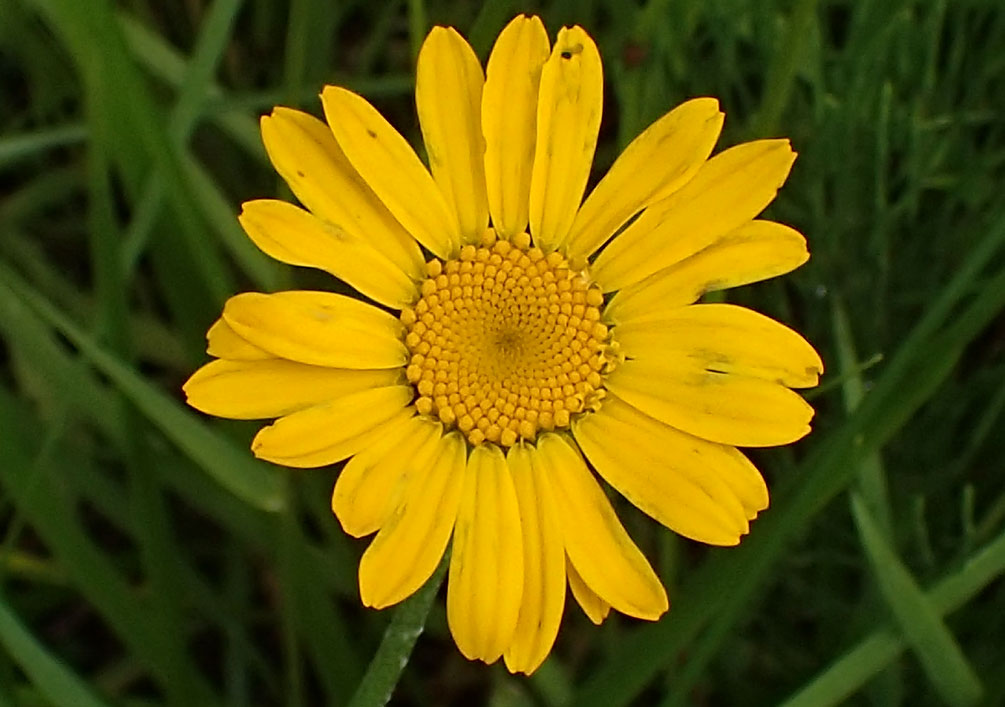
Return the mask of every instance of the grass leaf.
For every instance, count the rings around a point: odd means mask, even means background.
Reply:
[[[24,625],[0,594],[0,642],[21,668],[42,695],[57,705],[73,705],[77,707],[107,707],[107,703],[101,701],[81,678],[66,667],[61,660],[51,654]]]
[[[859,494],[853,492],[851,499],[853,515],[878,585],[901,631],[920,660],[930,681],[947,703],[959,707],[977,704],[982,694],[981,682],[963,654],[959,646],[931,603],[924,595],[885,538],[877,523]]]
[[[8,297],[15,293],[41,317],[70,340],[93,365],[111,380],[127,399],[188,456],[220,484],[255,507],[269,511],[279,511],[285,506],[285,500],[281,476],[274,468],[251,458],[249,451],[239,448],[204,424],[197,415],[185,409],[176,401],[148,382],[134,370],[104,350],[78,326],[25,284],[12,272],[0,265],[0,272],[3,276],[0,291],[8,290]]]

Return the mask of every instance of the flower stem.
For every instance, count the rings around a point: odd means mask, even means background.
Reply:
[[[445,553],[440,565],[424,586],[408,599],[397,609],[376,653],[349,703],[349,707],[384,707],[390,699],[418,638],[424,629],[426,618],[445,576],[448,563],[449,553]]]

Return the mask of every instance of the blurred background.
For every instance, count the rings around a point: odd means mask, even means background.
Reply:
[[[335,286],[317,274],[280,266],[255,250],[234,219],[243,199],[290,195],[268,163],[258,135],[258,116],[280,103],[321,114],[317,94],[326,82],[348,86],[372,100],[415,145],[420,141],[413,103],[413,57],[432,24],[455,25],[484,61],[496,34],[517,11],[541,13],[553,37],[562,24],[580,23],[596,38],[604,58],[606,103],[593,181],[649,122],[690,96],[716,95],[728,116],[719,148],[757,137],[790,136],[800,157],[769,215],[806,233],[813,259],[794,275],[726,293],[806,333],[825,358],[828,373],[809,397],[817,410],[814,434],[793,447],[753,453],[772,490],[772,503],[738,549],[713,549],[678,538],[623,505],[619,512],[669,587],[672,610],[655,626],[613,615],[597,629],[570,603],[552,658],[529,680],[462,659],[446,631],[442,599],[437,602],[391,703],[397,705],[573,706],[1005,704],[1005,318],[1005,6],[994,0],[696,0],[511,2],[301,0],[0,0],[0,705],[347,705],[393,614],[361,608],[355,568],[365,543],[344,536],[328,507],[336,469],[283,471],[253,460],[247,445],[257,425],[207,419],[184,407],[179,386],[204,359],[204,334],[228,296],[240,291]]]

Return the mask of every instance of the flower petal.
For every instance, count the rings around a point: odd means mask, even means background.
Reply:
[[[550,57],[544,66],[541,78],[537,118],[536,142],[530,192],[529,212],[531,232],[535,243],[545,251],[552,251],[563,243],[579,208],[590,172],[601,119],[603,96],[603,74],[600,55],[591,37],[579,26],[561,29]]]
[[[227,324],[225,320],[221,317],[211,326],[207,333],[207,353],[215,357],[233,360],[249,361],[271,359],[273,355],[253,345],[242,338]]]
[[[400,381],[401,372],[393,369],[379,370],[349,370],[312,366],[281,359],[269,359],[257,361],[216,360],[205,365],[193,374],[183,387],[189,405],[207,414],[234,419],[257,419],[278,417],[353,393],[373,388],[390,386]]]
[[[484,166],[485,141],[481,129],[481,106],[484,78],[480,62],[468,43],[453,28],[433,27],[419,51],[416,78],[416,105],[433,179],[456,215],[462,239],[466,242],[475,242],[480,238],[488,224],[488,210]]]
[[[642,361],[656,362],[678,356],[691,359],[696,366],[711,371],[760,378],[794,388],[817,386],[824,365],[815,350],[801,335],[767,316],[737,305],[721,303],[709,303],[682,307],[650,317],[640,318],[618,326],[615,335],[624,353],[630,358]]]
[[[479,659],[487,663],[495,662],[511,642],[516,628],[523,590],[524,570],[521,523],[517,498],[509,468],[500,449],[494,445],[479,445],[472,450],[468,461],[462,498],[455,526],[447,595],[447,617],[450,630],[461,653],[470,660]]]
[[[688,448],[697,450],[692,456],[701,457],[705,463],[701,465],[687,464],[687,460],[681,459],[683,471],[695,471],[692,475],[700,484],[704,480],[697,477],[713,475],[722,480],[738,498],[746,511],[748,520],[753,518],[760,511],[768,507],[769,500],[768,491],[763,478],[753,464],[736,448],[699,439],[663,424],[611,394],[605,400],[599,415],[607,421],[615,420],[622,429],[629,428],[635,431],[636,437],[644,433],[650,436],[650,442],[642,442],[646,448],[653,450],[652,456],[664,459],[673,456],[676,463],[676,455],[669,454],[666,450],[683,442]],[[655,440],[665,438],[669,440],[666,447],[662,447]]]
[[[616,293],[605,309],[605,316],[609,322],[620,323],[636,318],[651,316],[695,302],[707,292],[731,288],[775,277],[795,269],[809,259],[805,238],[798,231],[779,223],[763,220],[753,220],[739,227],[711,245],[675,264],[663,269]]]
[[[733,491],[743,506],[748,521],[756,519],[760,511],[767,509],[770,501],[768,490],[764,479],[756,467],[740,450],[727,445],[726,448],[734,463],[717,466],[716,471],[721,480]]]
[[[709,160],[685,186],[667,198],[650,206],[603,250],[594,263],[592,274],[605,292],[621,289],[638,281],[701,250],[756,216],[771,202],[787,176],[795,157],[787,139],[748,142],[726,150]]]
[[[382,435],[360,450],[344,467],[337,478],[332,495],[332,509],[346,533],[356,538],[376,532],[399,506],[404,497],[407,479],[412,473],[426,469],[432,464],[442,433],[442,426],[424,417],[412,414],[394,419],[387,427]]]
[[[608,616],[611,606],[593,592],[580,576],[571,561],[566,556],[566,571],[573,596],[591,622],[599,626]]]
[[[567,554],[581,577],[592,591],[617,610],[634,617],[655,620],[667,610],[668,602],[665,590],[647,560],[625,531],[604,493],[577,451],[561,436],[547,432],[537,442],[538,454],[553,489]]]
[[[415,280],[424,276],[424,263],[421,252],[414,240],[395,219],[352,166],[326,125],[315,117],[303,112],[279,106],[261,120],[262,138],[271,161],[297,197],[313,214],[341,232],[345,232],[369,243]]]
[[[721,130],[724,116],[715,98],[697,98],[682,104],[656,121],[630,143],[586,200],[577,214],[566,243],[567,256],[571,258],[590,256],[633,216],[649,205],[666,197],[680,188],[695,175],[710,155]]]
[[[380,434],[380,425],[398,415],[414,396],[412,386],[389,386],[362,391],[346,396],[335,402],[325,403],[290,414],[261,429],[252,442],[252,450],[257,457],[288,467],[311,468],[329,465],[353,455],[368,444],[371,438]]]
[[[388,123],[372,105],[359,95],[340,87],[326,86],[321,96],[327,121],[338,143],[352,165],[393,215],[416,240],[440,258],[447,258],[456,252],[460,245],[459,227],[454,216],[432,178],[404,137]]]
[[[332,222],[323,220],[287,202],[276,200],[257,200],[244,203],[239,221],[251,240],[266,254],[282,262],[293,265],[320,268],[349,284],[363,294],[382,304],[399,309],[414,302],[418,293],[416,283],[402,268],[373,246],[370,239],[344,229]]]
[[[287,291],[272,294],[244,293],[234,296],[225,305],[222,318],[238,335],[252,344],[276,356],[303,363],[340,368],[369,369],[401,367],[407,360],[407,351],[401,339],[402,325],[397,319],[382,310],[350,297],[328,292]]]
[[[511,237],[527,230],[531,176],[534,160],[538,99],[542,68],[549,55],[549,39],[541,19],[535,16],[518,15],[499,34],[488,61],[481,111],[482,129],[486,140],[485,161],[488,201],[494,227],[501,236]]]
[[[584,453],[601,476],[638,508],[675,532],[695,540],[715,545],[735,545],[749,529],[747,511],[737,492],[721,478],[719,468],[741,464],[734,448],[709,442],[679,431],[645,415],[613,395],[608,395],[598,412],[583,416],[574,422],[574,435]]]
[[[463,484],[466,459],[465,441],[455,432],[436,439],[434,455],[429,464],[420,466],[417,458],[403,460],[402,468],[411,470],[403,500],[381,523],[379,531],[363,555],[359,567],[360,594],[364,605],[380,609],[403,600],[422,586],[434,572],[447,546],[455,522]],[[362,482],[369,485],[372,479],[368,475]]]
[[[519,506],[521,528],[523,532],[524,582],[519,617],[513,640],[504,653],[505,666],[512,672],[521,672],[529,675],[536,670],[548,655],[556,639],[564,607],[565,595],[565,552],[550,483],[539,463],[535,463],[536,450],[532,445],[520,444],[510,448],[506,459],[512,473]]]
[[[760,379],[707,370],[693,359],[679,356],[667,357],[658,361],[627,360],[609,374],[605,383],[607,389],[648,415],[678,429],[711,441],[737,446],[757,447],[783,445],[796,441],[809,432],[813,409],[797,394],[781,385]]]

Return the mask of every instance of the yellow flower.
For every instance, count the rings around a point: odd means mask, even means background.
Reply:
[[[288,467],[319,467],[347,460],[335,484],[331,506],[346,532],[357,537],[377,533],[359,563],[360,594],[365,605],[381,608],[403,600],[427,581],[453,539],[446,604],[450,629],[463,655],[530,674],[546,658],[557,635],[568,586],[588,617],[599,624],[611,609],[653,621],[669,608],[662,583],[619,521],[594,472],[644,512],[685,537],[715,545],[735,545],[769,498],[760,473],[737,448],[788,444],[807,434],[813,411],[791,388],[814,386],[823,368],[819,356],[799,334],[764,316],[731,304],[694,304],[704,293],[770,278],[796,268],[808,258],[803,236],[785,225],[755,218],[773,199],[796,157],[785,139],[744,143],[709,158],[724,120],[716,99],[694,98],[663,116],[631,143],[584,202],[602,110],[602,67],[596,45],[581,27],[562,28],[553,47],[539,18],[519,15],[499,35],[484,73],[473,51],[456,31],[438,26],[428,35],[418,59],[416,102],[430,170],[397,131],[363,98],[343,88],[327,86],[321,96],[327,123],[281,106],[261,122],[269,158],[307,210],[280,200],[246,202],[239,220],[255,244],[278,261],[326,270],[376,303],[329,292],[244,293],[231,298],[208,334],[211,361],[184,386],[190,405],[210,414],[241,419],[276,418],[252,442],[256,456]]]

